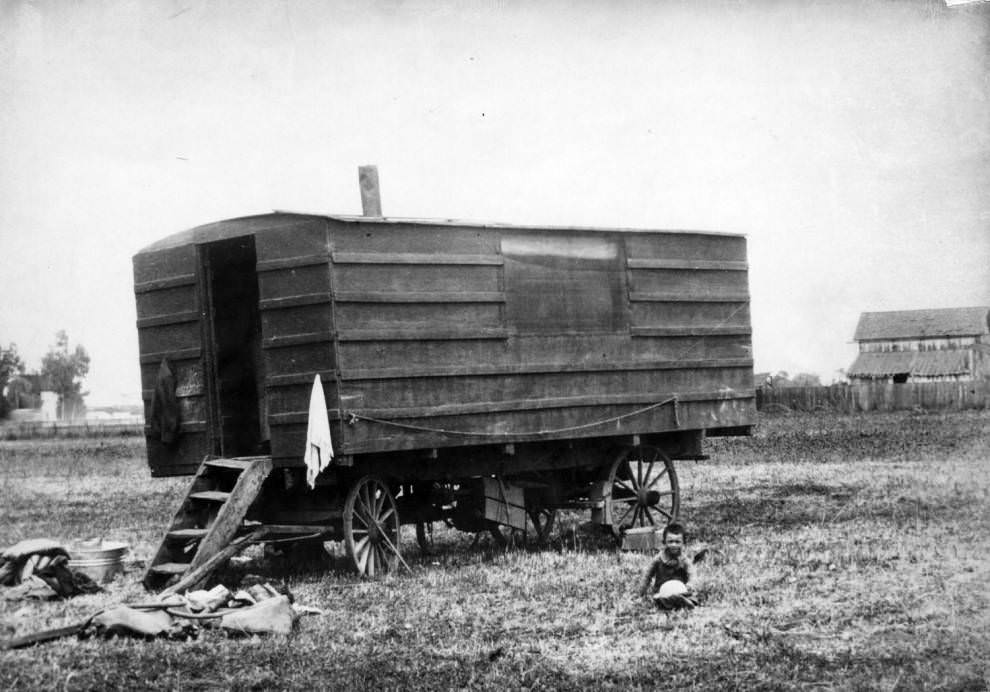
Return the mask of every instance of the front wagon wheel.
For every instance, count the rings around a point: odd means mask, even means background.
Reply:
[[[395,499],[385,482],[373,476],[364,476],[351,487],[344,504],[343,529],[346,549],[358,572],[362,577],[373,578],[395,569],[400,558],[398,545],[400,529],[399,518]]]
[[[613,536],[620,538],[627,529],[653,526],[659,528],[677,519],[680,500],[678,481],[672,460],[658,448],[649,446],[636,446],[624,451],[611,465],[605,491],[606,510]]]

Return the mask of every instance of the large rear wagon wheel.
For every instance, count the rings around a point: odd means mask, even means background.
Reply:
[[[383,481],[373,476],[364,476],[351,487],[344,504],[343,529],[346,549],[360,575],[370,579],[396,569],[399,559],[399,545],[400,523],[395,499],[388,487]]]
[[[672,460],[658,448],[649,446],[637,446],[624,451],[611,466],[606,487],[607,514],[613,535],[619,539],[627,529],[654,526],[660,528],[678,517],[680,498],[678,481]]]

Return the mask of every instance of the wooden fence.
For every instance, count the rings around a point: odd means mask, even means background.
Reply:
[[[57,422],[28,422],[3,422],[0,426],[0,440],[60,438],[111,437],[136,436],[144,435],[144,427],[143,423],[125,422],[81,422],[77,423]]]
[[[762,387],[757,389],[757,409],[768,413],[793,411],[809,411],[824,410],[849,413],[875,411],[911,410],[915,409],[932,410],[990,409],[990,380],[966,382],[941,382],[896,384],[890,383],[851,385],[847,384],[813,387]]]

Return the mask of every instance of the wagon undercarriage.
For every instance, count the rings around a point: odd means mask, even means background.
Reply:
[[[589,511],[591,521],[619,538],[631,527],[663,526],[677,517],[680,503],[678,480],[671,455],[696,459],[701,436],[678,435],[659,440],[665,448],[636,440],[595,439],[577,448],[571,443],[521,445],[501,450],[505,458],[496,475],[478,473],[479,469],[492,468],[489,459],[476,448],[466,450],[459,475],[453,462],[421,464],[407,454],[369,458],[349,467],[335,467],[321,475],[315,489],[308,488],[301,468],[273,468],[270,456],[205,459],[147,571],[144,584],[157,589],[200,566],[238,537],[261,527],[270,541],[341,541],[357,572],[371,578],[396,569],[404,560],[400,526],[413,525],[420,551],[430,552],[435,525],[443,524],[465,533],[488,533],[498,546],[522,540],[546,543],[559,510]]]

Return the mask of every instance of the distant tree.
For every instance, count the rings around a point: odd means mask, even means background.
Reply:
[[[821,386],[821,382],[820,377],[816,374],[802,373],[798,373],[791,378],[791,386],[812,387]]]
[[[41,374],[58,397],[58,418],[63,419],[70,419],[81,415],[84,410],[84,394],[81,390],[82,381],[89,369],[90,358],[83,345],[77,345],[70,353],[68,336],[63,329],[56,334],[56,342],[42,360]]]
[[[792,385],[787,371],[778,371],[770,375],[766,378],[770,387],[784,387]]]
[[[818,375],[806,373],[798,373],[792,376],[786,371],[778,371],[766,377],[768,386],[775,388],[801,386],[801,387],[820,386],[821,382]]]
[[[24,373],[24,365],[17,351],[16,344],[10,343],[7,348],[0,347],[0,418],[6,418],[11,407],[7,399],[3,394],[9,382],[13,376]]]

